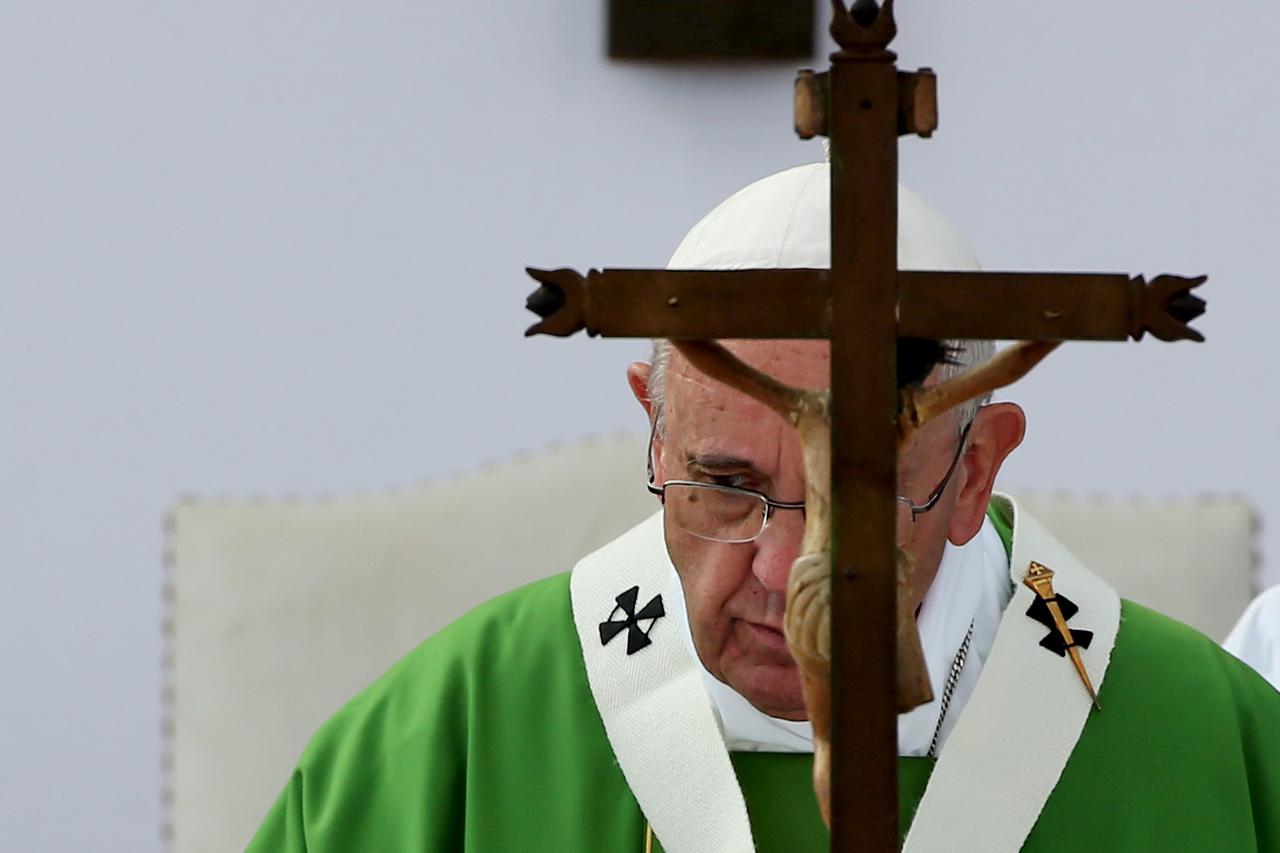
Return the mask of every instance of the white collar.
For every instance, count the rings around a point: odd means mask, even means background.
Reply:
[[[917,622],[934,697],[932,701],[899,716],[898,734],[899,754],[905,756],[927,755],[938,722],[945,685],[952,665],[971,624],[973,632],[970,648],[956,685],[939,737],[939,750],[954,727],[977,683],[994,642],[996,631],[1013,592],[1009,574],[1009,556],[991,520],[987,518],[977,534],[964,545],[957,546],[947,541],[936,575],[922,602]]]
[[[672,566],[667,587],[667,598],[670,602],[669,615],[680,630],[685,650],[700,673],[729,751],[812,753],[812,725],[807,721],[796,722],[772,717],[758,710],[730,686],[716,678],[702,665],[694,646],[681,583],[678,575]]]
[[[975,630],[968,657],[955,689],[939,740],[939,748],[950,733],[977,681],[989,652],[1002,614],[1012,594],[1007,552],[991,521],[986,519],[978,534],[961,547],[947,542],[937,573],[923,601],[917,621],[935,699],[899,717],[899,755],[920,757],[928,753],[937,723],[943,691],[953,661],[972,623]],[[711,675],[702,665],[695,651],[679,577],[672,567],[667,587],[668,614],[680,628],[685,649],[700,670],[729,751],[791,752],[812,753],[812,728],[809,723],[778,719],[761,712],[728,685]]]

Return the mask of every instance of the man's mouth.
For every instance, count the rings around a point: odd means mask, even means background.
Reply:
[[[776,650],[787,651],[786,638],[780,627],[775,627],[761,623],[745,621],[743,623],[754,641],[770,649]]]

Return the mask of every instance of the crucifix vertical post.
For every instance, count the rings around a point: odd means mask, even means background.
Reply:
[[[828,109],[831,166],[832,388],[837,390],[831,400],[833,511],[832,608],[832,753],[831,814],[832,850],[895,850],[898,840],[897,731],[895,654],[897,576],[895,555],[896,419],[899,397],[896,383],[897,305],[897,87],[895,57],[884,45],[872,42],[842,49],[832,56]]]

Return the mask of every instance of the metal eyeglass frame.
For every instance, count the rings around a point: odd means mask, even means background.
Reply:
[[[661,487],[656,484],[653,450],[653,442],[656,435],[657,421],[656,417],[651,427],[647,451],[646,469],[647,473],[647,489],[665,503],[665,490],[667,485],[682,485],[747,496],[760,500],[765,504],[764,517],[759,531],[751,539],[731,540],[708,540],[723,542],[727,544],[741,544],[753,541],[763,533],[769,522],[771,509],[805,511],[805,502],[779,502],[756,490],[688,480],[668,480]],[[962,455],[973,420],[972,417],[960,433],[956,451],[943,478],[922,505],[913,504],[908,497],[898,495],[895,499],[905,505],[910,514],[910,519],[913,524],[918,516],[928,512],[936,506],[954,474]]]
[[[912,504],[909,498],[900,495],[896,496],[896,500],[903,503],[910,512],[911,521],[913,524],[918,516],[928,512],[936,506],[954,473],[963,454],[968,435],[974,419],[972,417],[960,432],[956,451],[943,478],[929,496],[924,503],[918,505]]]

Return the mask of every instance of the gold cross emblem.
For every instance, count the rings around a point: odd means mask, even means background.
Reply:
[[[1080,645],[1067,624],[1068,614],[1064,614],[1062,605],[1066,600],[1059,597],[1054,591],[1052,582],[1054,575],[1053,570],[1039,563],[1031,561],[1023,583],[1034,592],[1047,610],[1051,623],[1051,628],[1056,631],[1064,652],[1069,656],[1075,667],[1095,706],[1100,710],[1098,698],[1080,654]],[[1075,613],[1075,607],[1071,604],[1071,612]],[[1028,616],[1037,608],[1033,607]]]

